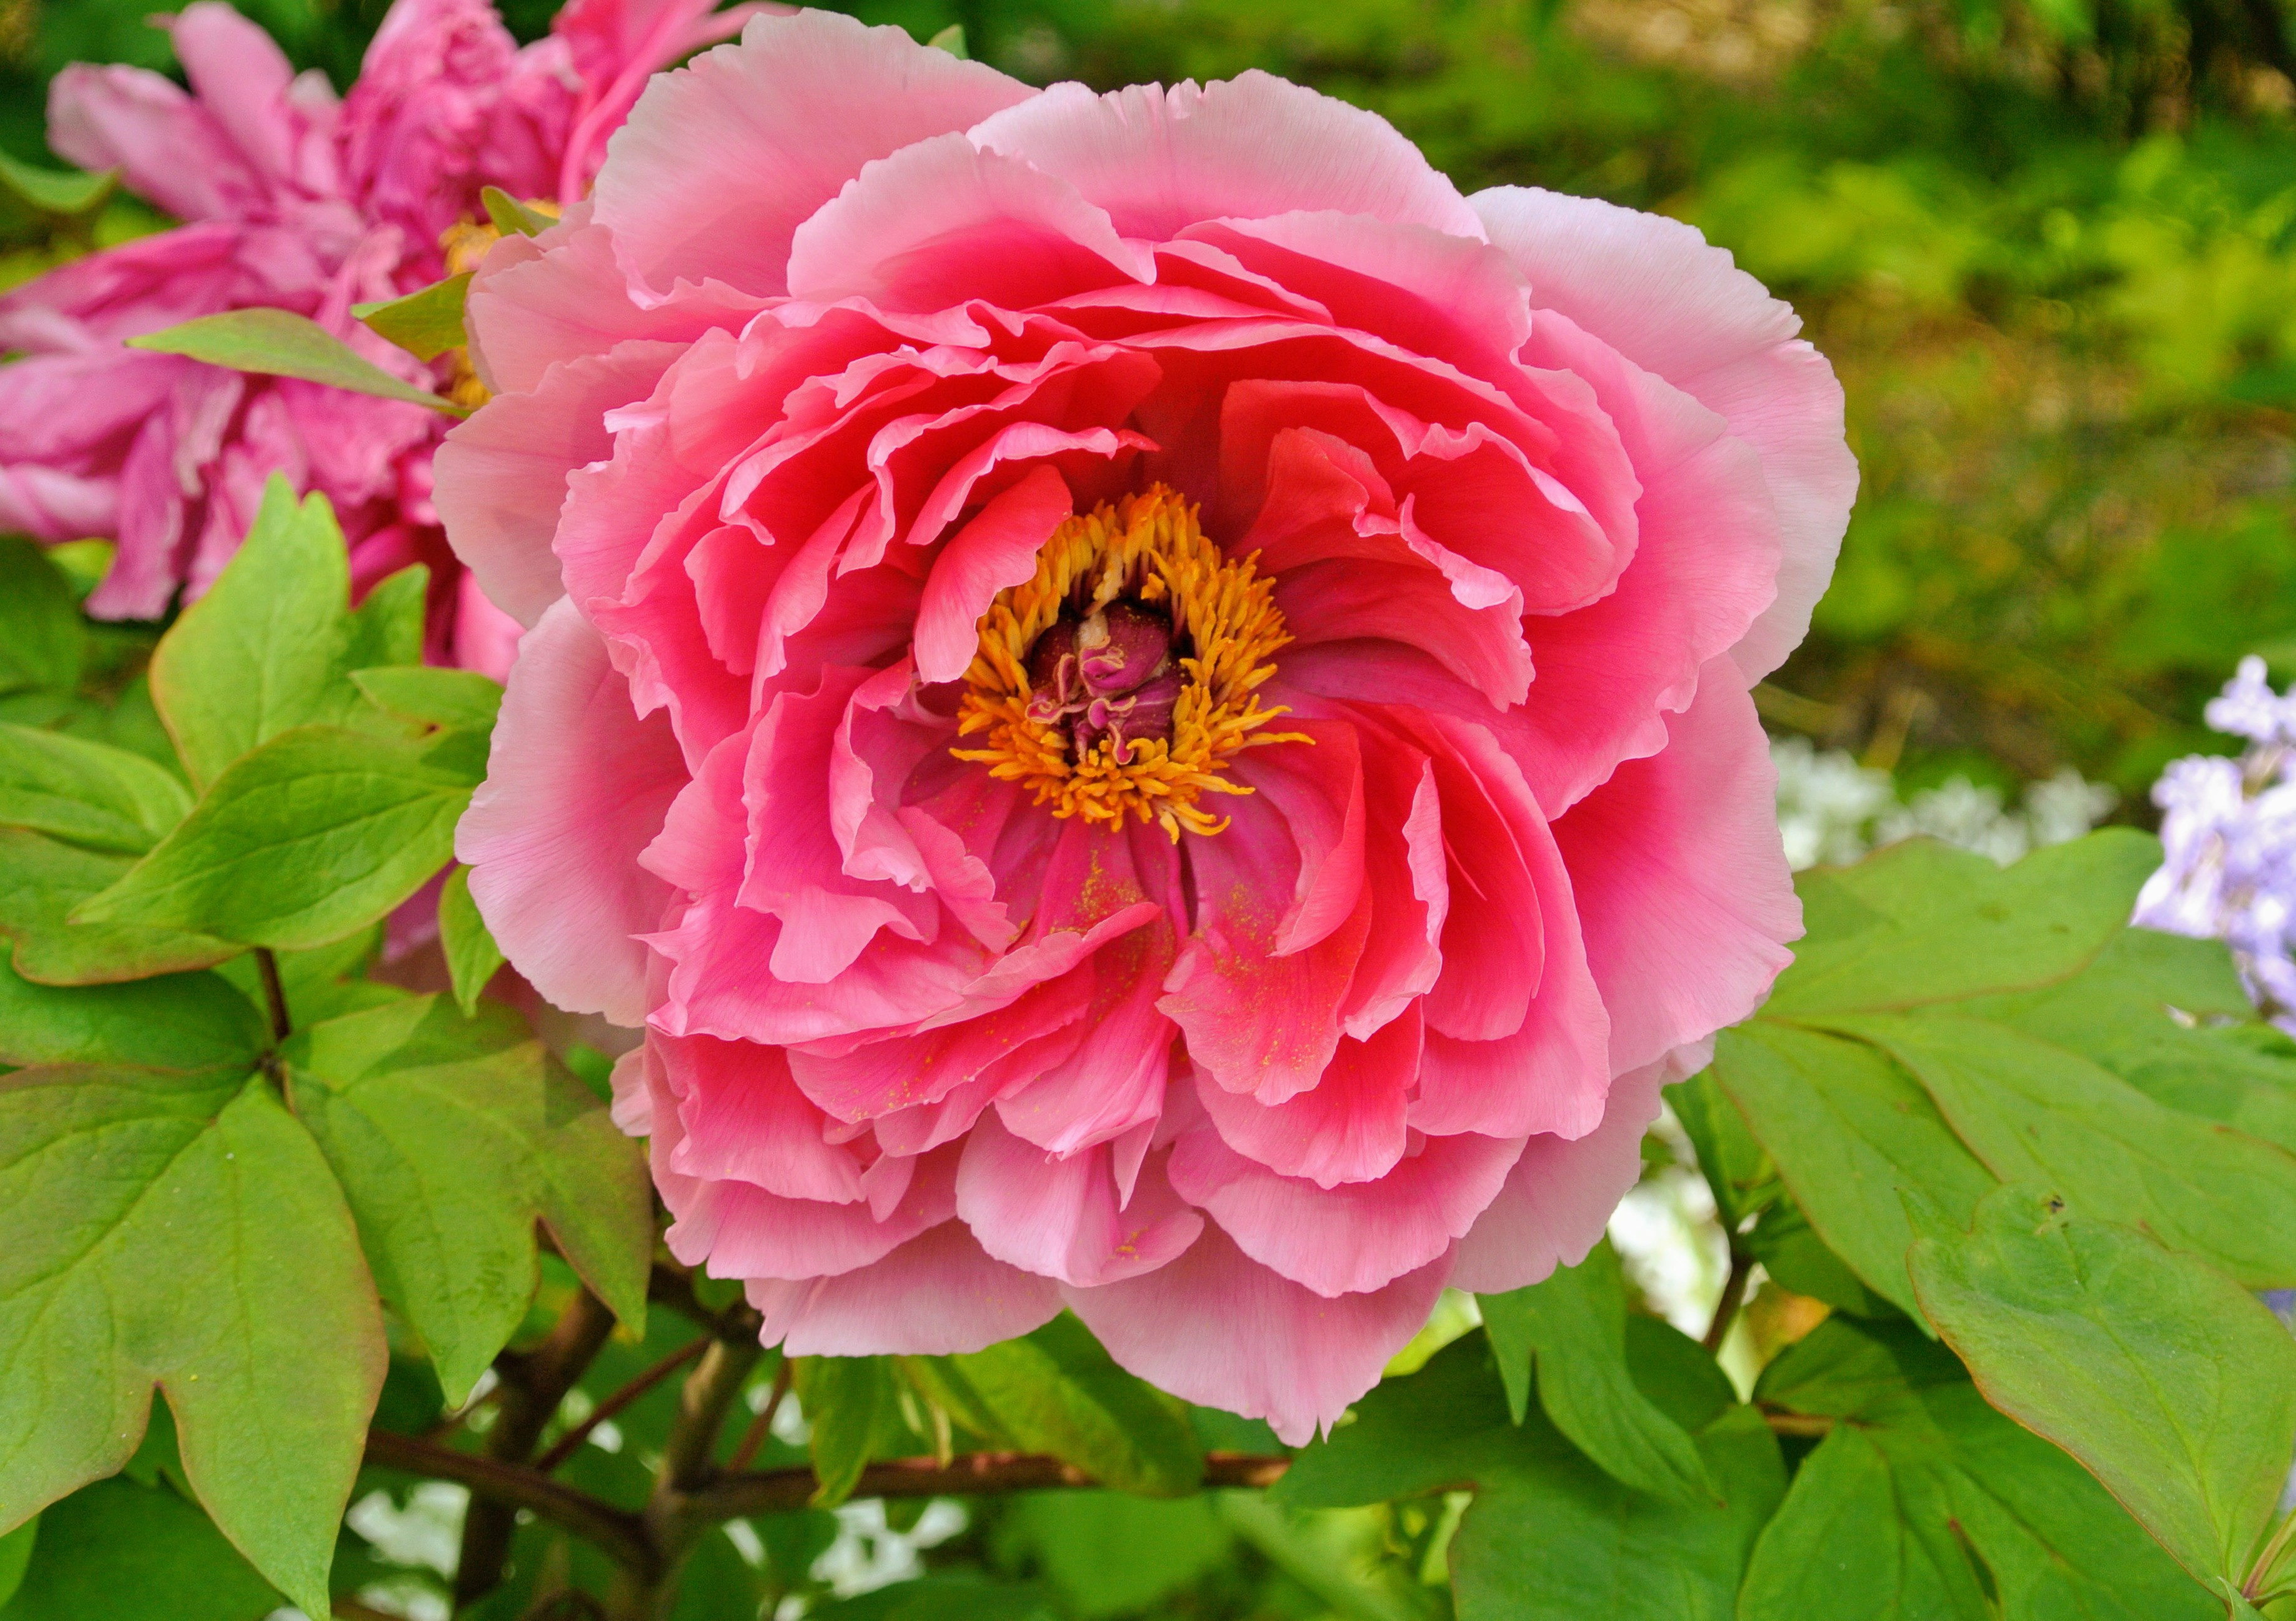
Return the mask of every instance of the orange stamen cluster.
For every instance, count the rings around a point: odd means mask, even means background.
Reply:
[[[1258,574],[1255,556],[1230,561],[1201,532],[1194,509],[1161,485],[1065,520],[1038,553],[1034,578],[1000,592],[979,623],[980,646],[967,672],[959,712],[959,735],[982,738],[982,746],[953,750],[958,758],[986,763],[994,777],[1022,783],[1057,815],[1120,828],[1128,815],[1160,825],[1177,841],[1183,831],[1214,835],[1228,824],[1197,804],[1203,795],[1251,792],[1224,774],[1242,750],[1269,743],[1310,740],[1261,730],[1286,709],[1262,707],[1256,692],[1275,673],[1271,655],[1290,640],[1272,597],[1272,581]],[[1170,737],[1113,739],[1080,746],[1041,703],[1031,708],[1030,651],[1063,615],[1087,616],[1126,600],[1169,616],[1174,659],[1184,679],[1171,712]]]

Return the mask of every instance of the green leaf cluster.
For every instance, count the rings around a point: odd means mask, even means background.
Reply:
[[[342,539],[324,503],[274,482],[240,553],[151,652],[151,700],[173,749],[166,764],[68,727],[0,722],[0,928],[11,947],[0,976],[1,1199],[11,1235],[0,1256],[0,1560],[11,1617],[145,1613],[252,1615],[287,1597],[315,1616],[329,1609],[329,1568],[393,1350],[423,1355],[446,1400],[460,1403],[520,1328],[538,1277],[537,1227],[621,1321],[642,1332],[652,1216],[642,1167],[596,1099],[499,1004],[455,1003],[363,978],[385,920],[450,863],[452,826],[482,773],[497,690],[476,676],[421,668],[423,571],[393,576],[352,608]],[[69,595],[44,584],[4,602],[26,634],[7,644],[18,690],[70,687],[81,646]],[[464,980],[492,949],[463,891],[454,924]],[[114,1478],[161,1435],[168,1465],[141,1481]],[[79,1552],[117,1541],[127,1564],[91,1565]]]

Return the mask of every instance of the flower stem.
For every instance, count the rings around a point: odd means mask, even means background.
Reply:
[[[269,947],[256,947],[254,954],[267,1010],[272,1037],[275,1043],[283,1043],[291,1035],[292,1027],[275,954]]]
[[[599,1404],[587,1418],[565,1434],[535,1461],[535,1470],[548,1475],[573,1455],[601,1423],[611,1419],[671,1374],[705,1352],[711,1340],[705,1335],[683,1347],[643,1372]]]

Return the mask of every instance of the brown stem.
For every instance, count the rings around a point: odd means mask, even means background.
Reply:
[[[517,1465],[530,1456],[557,1408],[594,1357],[614,1324],[611,1311],[586,1288],[578,1292],[542,1345],[525,1355],[506,1353],[496,1360],[504,1388],[498,1412],[485,1437],[485,1455],[497,1461]],[[513,1506],[496,1501],[474,1501],[465,1519],[455,1587],[457,1609],[490,1592],[502,1580],[516,1525]]]
[[[463,1484],[473,1493],[472,1516],[482,1504],[512,1512],[523,1508],[583,1537],[619,1564],[644,1564],[651,1560],[651,1550],[638,1518],[579,1491],[545,1478],[529,1468],[449,1448],[389,1431],[373,1430],[366,1440],[366,1459],[372,1464]]]
[[[770,1432],[773,1421],[791,1387],[793,1366],[792,1360],[784,1355],[778,1368],[766,1403],[753,1420],[725,1466],[727,1473],[738,1473],[747,1469]]]
[[[283,1043],[291,1035],[292,1027],[275,954],[269,947],[256,947],[254,954],[268,1013],[271,1034],[275,1043]]]
[[[618,1414],[678,1369],[704,1353],[711,1340],[703,1335],[654,1364],[601,1402],[587,1418],[566,1433],[535,1461],[535,1469],[545,1475],[551,1473],[575,1454],[598,1426]]]
[[[678,1412],[672,1421],[642,1522],[657,1560],[651,1568],[619,1569],[607,1598],[606,1613],[616,1621],[652,1621],[665,1614],[673,1597],[679,1566],[709,1521],[691,1514],[685,1505],[690,1492],[713,1473],[712,1457],[726,1416],[763,1351],[753,1332],[740,1339],[713,1339],[681,1388]]]
[[[1764,1408],[1760,1412],[1769,1429],[1776,1435],[1811,1437],[1822,1437],[1831,1433],[1837,1420],[1826,1416],[1799,1413]]]
[[[1003,1453],[962,1454],[944,1465],[931,1457],[876,1462],[865,1469],[852,1494],[855,1498],[964,1495],[1056,1488],[1092,1488],[1101,1483],[1076,1466],[1048,1457]],[[695,1522],[707,1524],[750,1515],[781,1512],[805,1507],[819,1486],[812,1470],[803,1467],[720,1477],[686,1495],[683,1510]],[[1203,1483],[1206,1487],[1262,1487],[1275,1483],[1291,1465],[1287,1457],[1214,1453],[1208,1455]]]
[[[1742,1306],[1754,1261],[1752,1256],[1733,1244],[1731,1250],[1730,1268],[1712,1318],[1701,1342],[1704,1349],[1710,1354],[1718,1352]]]

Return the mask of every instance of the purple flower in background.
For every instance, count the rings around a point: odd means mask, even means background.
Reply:
[[[2139,925],[2194,937],[2223,938],[2230,946],[2252,996],[2275,1021],[2296,1033],[2296,954],[2292,954],[2292,935],[2296,935],[2296,686],[2279,695],[2268,685],[2263,659],[2251,656],[2204,715],[2217,732],[2249,740],[2249,747],[2239,757],[2191,756],[2171,764],[2152,791],[2163,814],[2164,864],[2141,890],[2133,921]]]

